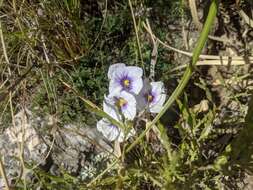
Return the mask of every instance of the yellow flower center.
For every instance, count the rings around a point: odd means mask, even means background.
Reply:
[[[126,78],[123,82],[124,86],[127,87],[130,85],[130,81],[127,79]]]
[[[152,95],[148,94],[147,97],[148,102],[152,102],[154,97]]]
[[[121,108],[127,104],[127,101],[123,98],[119,98],[116,103],[116,106],[119,108]]]

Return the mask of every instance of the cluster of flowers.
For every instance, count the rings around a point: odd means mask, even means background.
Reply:
[[[143,79],[143,71],[140,67],[132,66],[127,66],[121,63],[111,65],[108,72],[109,84],[109,95],[105,97],[103,104],[103,110],[113,118],[118,121],[131,121],[135,118],[137,113],[145,110],[152,113],[158,113],[161,109],[165,101],[166,97],[165,92],[164,85],[161,81],[157,82],[151,82],[147,79]],[[114,141],[117,140],[121,142],[131,136],[136,132],[132,128],[127,134],[121,129],[114,125],[110,123],[107,119],[103,118],[102,120],[98,121],[97,126],[98,131],[102,133],[104,137],[110,141]]]

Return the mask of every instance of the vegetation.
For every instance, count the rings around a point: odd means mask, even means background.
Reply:
[[[78,0],[8,0],[0,2],[0,38],[1,42],[0,87],[0,126],[3,133],[14,121],[14,115],[26,107],[36,116],[45,117],[53,117],[56,125],[40,131],[40,135],[54,139],[57,130],[68,124],[77,124],[84,128],[88,127],[95,128],[97,121],[103,116],[119,127],[125,126],[121,122],[115,121],[102,110],[104,95],[108,94],[108,83],[107,74],[109,66],[117,62],[142,67],[147,78],[163,81],[167,90],[167,100],[159,114],[142,115],[127,127],[134,127],[137,133],[127,141],[120,144],[121,154],[108,153],[100,157],[87,152],[86,157],[95,167],[95,171],[91,171],[92,175],[81,167],[79,172],[73,173],[63,166],[59,166],[59,173],[53,173],[42,165],[34,168],[36,164],[28,162],[21,156],[20,160],[24,174],[13,181],[5,182],[5,188],[24,189],[85,189],[197,189],[242,189],[252,171],[253,135],[252,71],[253,53],[253,3],[249,0],[202,1],[194,0],[88,0],[84,1]],[[1,178],[7,180],[8,176],[4,175],[6,168],[4,161],[5,156],[0,152],[1,159],[0,166]],[[32,174],[27,181],[26,172]],[[114,143],[107,143],[113,147]]]

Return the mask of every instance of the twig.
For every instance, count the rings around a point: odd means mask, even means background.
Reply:
[[[25,133],[25,122],[26,122],[24,117],[22,117],[21,120],[21,133],[22,133],[20,146],[19,149],[19,157],[21,164],[22,167],[21,168],[20,175],[19,173],[19,178],[22,177],[26,168],[25,166],[24,155]],[[9,100],[10,108],[12,119],[12,124],[15,129],[16,127],[14,113],[13,109],[12,100],[12,92],[10,92],[9,95]],[[24,178],[24,189],[26,189],[26,182]],[[25,114],[25,109],[24,112]]]
[[[27,69],[27,71],[14,82],[14,83],[7,87],[7,91],[0,94],[0,102],[4,101],[5,99],[9,94],[9,93],[14,91],[18,84],[20,84],[21,81],[25,79],[25,77],[29,74],[33,67],[35,67],[35,65],[32,65],[31,67]]]
[[[244,21],[252,28],[253,28],[253,20],[250,18],[249,17],[242,9],[241,11],[240,9],[239,14]]]
[[[141,61],[143,69],[144,69],[144,65],[141,49],[140,42],[138,33],[137,26],[134,14],[132,5],[131,0],[128,0],[129,6],[130,8],[133,21],[135,33],[136,34],[136,38],[137,42],[138,50]]]
[[[2,46],[5,59],[6,63],[9,65],[10,65],[9,59],[7,53],[5,44],[3,34],[1,20],[0,22],[0,35]],[[10,76],[11,76],[11,71],[9,66],[8,67],[8,71]]]
[[[158,55],[158,51],[157,48],[158,50],[157,44],[154,44],[153,49],[151,54],[150,69],[150,73],[149,77],[151,81],[154,81],[155,77],[155,67],[157,60]]]
[[[230,62],[229,60],[202,60],[203,61],[198,61],[196,64],[196,66],[214,66],[212,65],[221,66],[226,66],[231,65],[236,66],[245,65],[245,61],[243,60],[234,60]],[[170,72],[178,71],[179,70],[187,67],[189,65],[185,64],[183,64],[179,66],[174,68],[169,71]],[[249,61],[249,63],[253,63],[253,61]]]
[[[166,43],[162,41],[156,36],[153,33],[147,26],[144,22],[143,25],[147,32],[162,45],[167,48],[181,54],[185,55],[189,57],[192,57],[193,55],[193,53],[186,51],[181,50],[171,46]],[[244,57],[240,56],[224,56],[208,55],[203,55],[203,54],[198,57],[201,59],[218,60],[228,60],[232,61],[237,60],[241,60],[241,61],[245,60]],[[245,58],[249,61],[253,61],[253,57],[251,56]]]
[[[189,0],[189,4],[190,10],[192,16],[193,22],[196,26],[198,29],[199,30],[201,31],[203,26],[201,22],[199,20],[197,11],[196,0]],[[209,39],[225,43],[230,44],[233,42],[231,40],[227,38],[214,36],[210,35],[208,35],[208,37]]]
[[[3,178],[5,185],[6,190],[10,190],[9,182],[8,181],[5,171],[2,160],[2,156],[0,154],[0,173]]]
[[[194,23],[198,29],[199,30],[203,29],[202,28],[202,23],[199,21],[198,16],[196,4],[195,0],[189,0],[189,4],[190,10],[192,17]]]
[[[150,77],[151,81],[153,81],[155,77],[155,67],[157,60],[158,52],[157,48],[158,50],[158,44],[156,40],[154,39],[152,35],[151,36],[151,37],[153,45],[153,49],[151,55],[150,70],[150,74],[149,79]],[[146,19],[147,26],[151,31],[151,29],[148,19]]]
[[[20,152],[19,154],[22,167],[22,178],[24,185],[24,190],[26,190],[26,172],[25,172],[26,170],[24,156],[25,141],[26,135],[26,130],[25,126],[27,122],[26,112],[24,108],[24,114],[22,115],[21,122],[21,128],[22,136],[20,146]],[[15,128],[14,112],[13,113],[12,98],[10,94],[10,99],[11,111],[13,119],[14,126]]]

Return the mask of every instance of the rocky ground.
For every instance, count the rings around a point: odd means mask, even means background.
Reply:
[[[102,136],[96,129],[96,127],[84,127],[71,124],[66,124],[61,128],[57,128],[53,117],[37,117],[27,109],[23,109],[14,116],[14,121],[13,126],[8,127],[0,136],[0,152],[4,164],[6,168],[6,174],[9,180],[10,184],[20,178],[28,180],[32,180],[31,176],[34,175],[33,170],[39,167],[46,171],[48,171],[54,175],[60,175],[62,169],[74,175],[78,175],[83,180],[91,179],[101,168],[103,163],[108,160],[113,148],[108,143],[104,141]],[[28,170],[23,168],[24,161],[29,165]],[[4,186],[2,179],[1,181],[0,187]]]

